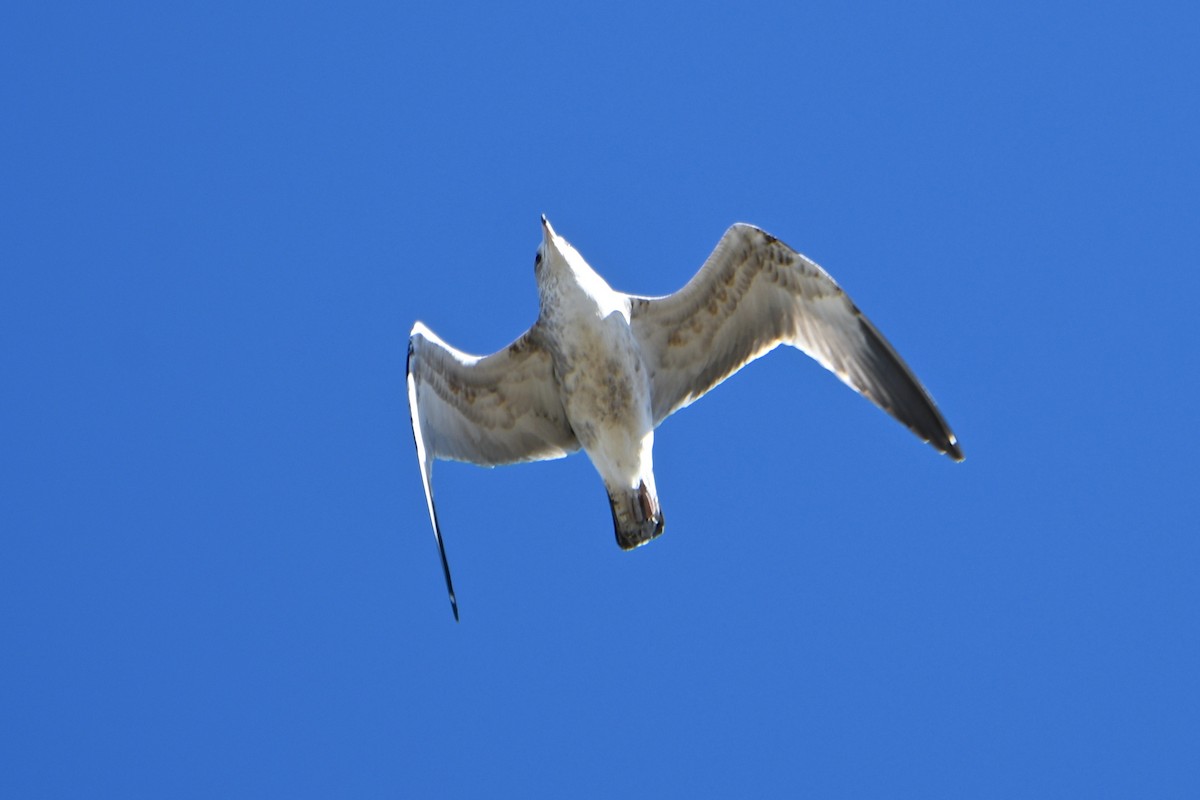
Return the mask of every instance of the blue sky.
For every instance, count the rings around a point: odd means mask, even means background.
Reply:
[[[1026,3],[1022,4],[501,5],[415,4],[32,4],[6,10],[0,29],[0,369],[0,642],[0,796],[17,797],[917,796],[922,797],[1196,796],[1200,789],[1200,667],[1195,419],[1200,170],[1200,17],[1191,4]],[[585,457],[493,470],[439,462],[434,477],[463,619],[453,623],[427,519],[402,392],[406,335],[417,318],[464,350],[491,353],[521,333],[538,313],[531,265],[543,212],[617,289],[652,295],[681,287],[732,221],[759,224],[828,268],[899,350],[936,397],[968,457],[953,465],[795,351],[775,352],[659,428],[655,462],[667,532],[631,555],[617,550],[601,482]]]

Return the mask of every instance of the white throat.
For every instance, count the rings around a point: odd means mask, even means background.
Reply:
[[[606,282],[565,239],[554,234],[546,222],[547,233],[542,248],[542,261],[536,271],[543,314],[568,314],[576,318],[582,315],[606,318],[615,312],[629,320],[629,304],[627,296],[612,289]]]

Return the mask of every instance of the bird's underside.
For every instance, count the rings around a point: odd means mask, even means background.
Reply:
[[[407,375],[409,407],[424,489],[455,617],[458,612],[432,492],[432,461],[441,458],[490,466],[562,457],[582,447],[576,430],[586,431],[585,448],[606,483],[618,542],[624,550],[644,544],[662,532],[663,522],[649,461],[653,428],[675,411],[695,401],[746,364],[784,343],[801,349],[930,444],[957,461],[964,458],[955,437],[927,392],[887,341],[823,269],[767,233],[750,225],[736,224],[727,231],[698,273],[678,293],[656,298],[625,295],[611,290],[543,218],[544,239],[535,266],[543,310],[534,326],[505,349],[486,357],[471,356],[451,347],[418,322],[409,340]],[[606,357],[608,368],[622,374],[648,376],[648,396],[621,397],[624,404],[582,403],[560,379],[574,368],[567,354]],[[640,432],[624,415],[644,415],[643,460],[630,450],[630,467],[621,472],[595,445],[613,421],[579,408],[617,408],[622,417],[616,430]],[[583,346],[604,349],[606,339],[590,335],[602,325],[636,342],[632,355],[580,350]],[[614,382],[592,381],[584,384],[593,393]],[[620,455],[638,443],[607,449]]]

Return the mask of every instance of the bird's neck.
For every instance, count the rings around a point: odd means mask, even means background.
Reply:
[[[616,311],[628,319],[629,313],[628,297],[614,290],[585,262],[580,259],[574,264],[561,263],[558,270],[548,270],[539,278],[539,289],[542,317],[548,319],[579,320],[591,317],[605,318]]]

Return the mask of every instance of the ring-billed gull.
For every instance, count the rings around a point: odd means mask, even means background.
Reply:
[[[432,491],[432,462],[439,458],[490,466],[563,457],[582,447],[601,476],[609,497],[617,543],[623,550],[639,547],[662,533],[664,520],[657,495],[652,463],[654,430],[667,416],[697,400],[746,364],[784,343],[802,350],[937,449],[959,462],[964,458],[955,437],[927,392],[895,351],[826,271],[758,227],[741,223],[730,226],[697,274],[677,293],[656,299],[615,292],[542,216],[543,239],[534,263],[541,310],[535,324],[512,344],[489,357],[471,356],[449,346],[418,321],[412,330],[408,346],[407,387],[410,414],[424,489],[455,619],[459,614]]]

